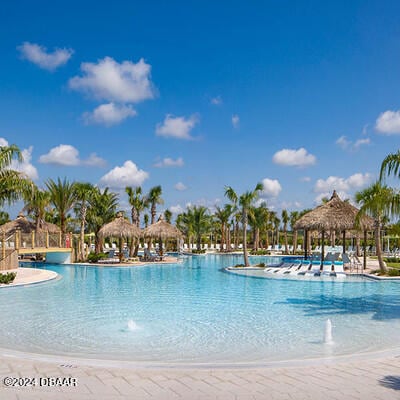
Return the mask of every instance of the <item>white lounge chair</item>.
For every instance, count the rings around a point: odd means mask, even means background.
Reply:
[[[334,264],[334,272],[336,277],[341,279],[346,278],[346,274],[345,274],[343,266],[343,262],[341,261],[335,261]]]
[[[303,260],[301,263],[301,265],[297,272],[298,275],[305,275],[305,274],[311,267],[311,262],[308,260]]]
[[[334,275],[333,266],[333,265],[332,261],[326,260],[323,262],[321,275],[325,276],[329,276]]]
[[[311,262],[311,268],[307,271],[306,271],[305,275],[319,276],[321,272],[321,262],[317,260],[315,260]]]

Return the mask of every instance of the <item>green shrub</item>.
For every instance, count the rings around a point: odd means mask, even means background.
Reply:
[[[98,253],[90,252],[87,259],[90,262],[95,263],[102,259],[106,259],[108,257],[106,253]]]
[[[269,255],[272,253],[268,250],[262,249],[258,250],[253,250],[249,253],[252,255]]]
[[[254,265],[255,267],[264,268],[266,267],[265,263],[261,263]]]
[[[243,268],[246,266],[243,264],[238,264],[233,267],[235,268]]]
[[[206,250],[204,249],[196,250],[198,249],[193,249],[192,252],[194,254],[202,254],[206,253]]]
[[[390,268],[388,272],[388,276],[400,276],[400,270],[398,269],[396,269]]]
[[[400,258],[396,257],[387,257],[383,259],[385,260],[383,261],[390,263],[400,263]]]
[[[11,272],[7,273],[0,273],[0,284],[8,284],[13,282],[16,276],[16,273],[14,272]]]

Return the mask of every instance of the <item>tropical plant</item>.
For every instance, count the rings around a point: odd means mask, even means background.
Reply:
[[[288,245],[287,228],[289,221],[289,214],[287,210],[285,209],[283,209],[281,213],[281,220],[283,224],[284,243],[285,245],[285,254],[288,254]]]
[[[380,181],[382,181],[386,175],[387,176],[393,175],[399,177],[400,179],[400,150],[398,150],[397,153],[392,153],[386,156],[382,162],[380,172]]]
[[[357,216],[357,220],[358,222],[363,215],[370,215],[374,220],[374,230],[376,253],[379,262],[379,266],[382,273],[386,274],[388,273],[388,269],[384,262],[382,255],[381,242],[380,238],[381,234],[382,223],[385,218],[395,214],[399,215],[400,207],[399,194],[389,187],[382,184],[378,181],[365,189],[356,193],[355,196],[356,202],[361,205],[361,207]]]
[[[157,204],[163,204],[163,199],[161,198],[162,192],[162,187],[160,186],[156,186],[151,188],[146,198],[147,203],[150,207],[151,219],[151,224],[155,223],[156,221],[156,208]]]
[[[8,146],[0,146],[0,207],[4,206],[5,203],[11,204],[19,199],[29,189],[32,184],[31,180],[22,174],[22,173],[11,168],[13,161],[22,162],[23,158],[19,148],[15,145]]]
[[[258,197],[260,192],[263,190],[263,185],[259,182],[252,191],[247,191],[239,196],[233,189],[232,187],[228,186],[225,189],[225,196],[231,201],[236,204],[240,207],[242,216],[243,238],[243,249],[244,263],[247,268],[249,265],[247,246],[247,236],[248,214],[250,209],[253,204]]]
[[[75,184],[74,182],[70,182],[65,178],[62,180],[58,177],[57,182],[51,179],[46,182],[47,189],[50,194],[50,202],[54,207],[57,215],[59,219],[60,227],[62,233],[66,233],[66,224],[68,213],[72,208],[76,199]]]
[[[209,232],[211,220],[210,216],[206,207],[202,206],[194,206],[188,209],[188,214],[191,221],[191,226],[196,239],[197,249],[200,250],[201,248],[201,240],[203,236]]]
[[[78,255],[78,259],[81,261],[84,261],[86,256],[84,247],[85,243],[84,239],[86,223],[87,211],[90,206],[92,198],[95,192],[95,187],[89,183],[85,183],[77,182],[74,188],[75,192],[75,196],[74,213],[78,216],[80,223],[80,243]]]
[[[0,211],[0,225],[2,225],[10,221],[10,217],[8,213],[4,211]]]
[[[223,251],[225,247],[228,251],[228,245],[227,241],[228,231],[229,219],[232,213],[233,207],[232,205],[226,204],[223,208],[216,206],[216,210],[214,216],[219,223],[220,224],[221,240],[220,244],[221,248],[221,251]]]
[[[91,206],[88,208],[86,217],[88,229],[95,233],[95,247],[96,253],[100,253],[102,249],[101,248],[102,243],[99,239],[97,234],[101,227],[105,224],[112,221],[115,215],[118,203],[118,195],[114,193],[109,191],[109,188],[106,188],[102,191],[96,187],[93,194],[91,198]]]
[[[256,207],[251,207],[249,210],[249,224],[252,228],[253,232],[253,251],[257,251],[260,246],[260,235],[265,229],[267,224],[269,213],[266,203],[262,202],[260,206]]]
[[[167,208],[164,212],[164,218],[167,223],[171,223],[172,219],[172,212],[168,209]]]
[[[32,184],[28,190],[24,194],[24,201],[25,205],[23,209],[27,214],[29,216],[34,220],[36,233],[38,231],[42,222],[45,221],[46,215],[49,210],[50,202],[50,194],[48,191],[40,189],[36,185]]]

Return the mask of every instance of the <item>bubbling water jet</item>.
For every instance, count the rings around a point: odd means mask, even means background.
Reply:
[[[324,342],[325,344],[329,344],[329,345],[333,344],[332,329],[332,324],[330,319],[327,319],[326,323],[325,323]]]

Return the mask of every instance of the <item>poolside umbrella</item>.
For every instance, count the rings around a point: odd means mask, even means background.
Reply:
[[[141,235],[141,230],[137,226],[130,223],[123,215],[120,211],[112,222],[106,224],[99,230],[98,235],[100,239],[107,237],[114,237],[119,238],[119,255],[120,263],[122,260],[122,241],[124,237],[128,239],[133,238],[138,239]]]
[[[160,253],[162,256],[162,241],[168,239],[173,238],[178,239],[182,237],[183,235],[179,229],[175,226],[163,220],[163,218],[161,214],[157,223],[152,224],[143,230],[143,238],[149,238],[158,239],[160,244]]]
[[[348,202],[340,199],[335,190],[334,189],[331,199],[327,202],[319,206],[302,216],[295,224],[294,229],[304,229],[305,231],[316,230],[321,231],[322,237],[322,261],[324,256],[324,233],[332,230],[343,231],[343,254],[345,251],[345,236],[346,230],[357,230],[361,228],[365,231],[372,228],[374,223],[373,219],[367,216],[360,217],[359,225],[357,225],[356,220],[359,210]],[[307,247],[305,251],[305,256],[307,256]]]

